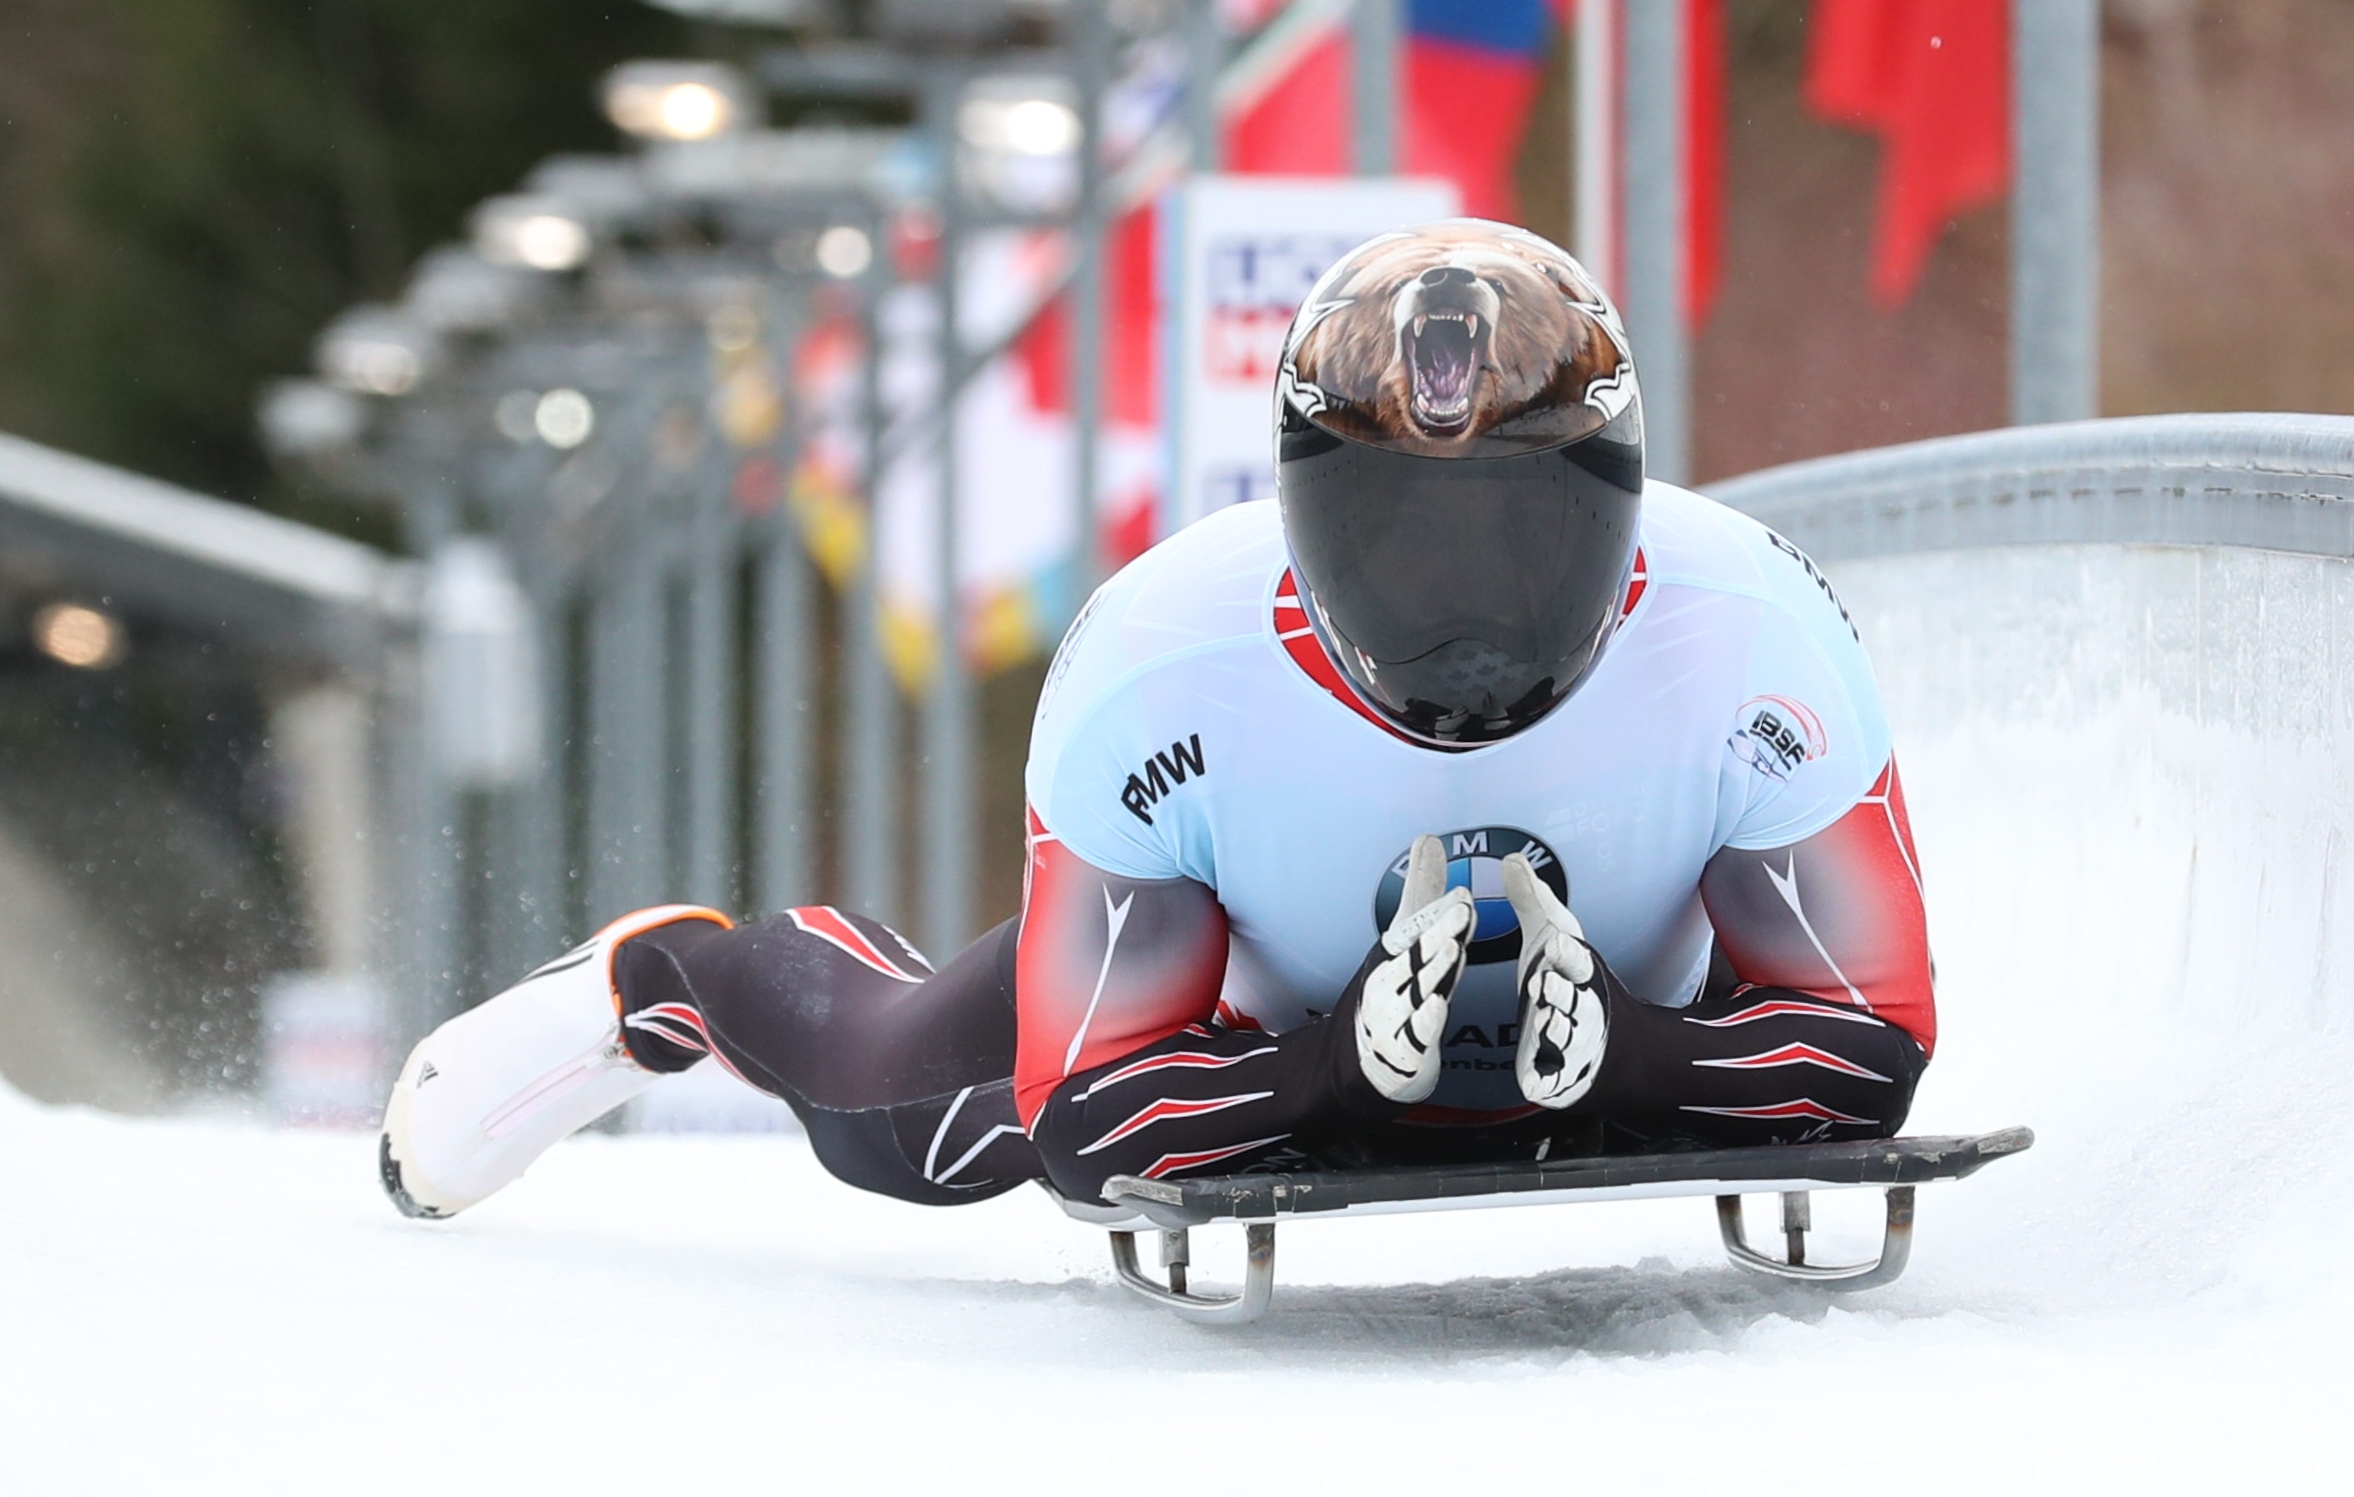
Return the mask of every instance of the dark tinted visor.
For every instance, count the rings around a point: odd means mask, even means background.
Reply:
[[[1642,479],[1639,434],[1616,430],[1640,422],[1634,407],[1627,420],[1567,446],[1501,457],[1440,459],[1375,448],[1302,421],[1287,422],[1278,453],[1284,527],[1294,560],[1342,667],[1377,704],[1424,737],[1478,741],[1512,732],[1554,706],[1582,676],[1608,635],[1635,545]]]

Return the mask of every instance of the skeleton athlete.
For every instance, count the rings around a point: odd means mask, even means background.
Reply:
[[[1278,500],[1224,510],[1161,543],[1103,586],[1068,632],[1041,693],[1027,765],[1028,861],[1022,913],[936,968],[894,932],[857,914],[815,905],[739,925],[715,910],[671,905],[632,914],[421,1041],[400,1073],[384,1120],[384,1184],[403,1211],[446,1216],[513,1181],[548,1146],[670,1074],[708,1059],[794,1108],[826,1168],[853,1185],[915,1202],[957,1204],[1040,1180],[1071,1204],[1099,1203],[1107,1178],[1552,1157],[1575,1151],[1884,1137],[1898,1131],[1935,1037],[1918,871],[1883,712],[1864,652],[1828,583],[1787,541],[1699,495],[1642,478],[1641,400],[1618,315],[1574,260],[1521,229],[1461,219],[1373,239],[1319,281],[1288,334],[1277,387]]]

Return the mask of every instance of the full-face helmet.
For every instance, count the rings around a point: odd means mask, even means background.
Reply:
[[[1282,523],[1307,613],[1333,660],[1366,701],[1409,736],[1438,747],[1466,747],[1506,737],[1533,724],[1576,690],[1607,644],[1632,565],[1643,480],[1642,406],[1628,340],[1616,311],[1582,266],[1544,238],[1504,224],[1460,218],[1379,236],[1349,252],[1318,281],[1288,330],[1277,385],[1277,474]]]

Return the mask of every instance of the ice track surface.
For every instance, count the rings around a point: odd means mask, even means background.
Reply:
[[[448,1224],[398,1219],[376,1189],[372,1139],[203,1120],[135,1120],[0,1101],[0,1492],[380,1492],[1286,1490],[1733,1492],[2339,1490],[2354,1290],[2343,1261],[2354,1210],[2354,956],[2343,857],[2344,686],[2275,679],[2287,715],[2243,711],[2202,672],[2231,658],[2232,586],[2282,583],[2184,553],[2036,553],[1847,568],[1840,576],[1891,691],[1929,879],[1947,1033],[1909,1132],[2033,1124],[2039,1147],[1963,1183],[1923,1188],[1914,1266],[1898,1285],[1839,1301],[1749,1278],[1722,1263],[1705,1201],[1674,1201],[1285,1225],[1274,1313],[1239,1332],[1190,1327],[1113,1284],[1102,1240],[1030,1191],[952,1212],[871,1199],[830,1182],[796,1138],[584,1137],[560,1147],[509,1193]],[[1824,1250],[1867,1245],[1872,1196],[1817,1196]],[[2010,622],[1936,600],[1994,569],[2025,602]],[[2189,643],[2155,638],[2150,599],[2189,585],[2201,601]],[[2334,612],[2280,647],[2333,672]],[[1240,1244],[1202,1232],[1203,1278],[1233,1273]]]

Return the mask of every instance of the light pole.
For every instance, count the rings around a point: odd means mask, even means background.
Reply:
[[[1352,152],[1354,172],[1362,176],[1389,175],[1398,169],[1397,103],[1400,90],[1402,0],[1355,0],[1351,44],[1352,74]]]
[[[1619,266],[1619,301],[1642,380],[1647,473],[1673,484],[1690,479],[1690,378],[1688,337],[1683,299],[1687,245],[1685,98],[1688,86],[1687,7],[1664,0],[1631,0],[1618,8],[1619,42],[1623,48],[1625,88],[1617,101],[1623,122],[1623,170],[1616,183],[1623,208],[1623,259]]]
[[[965,239],[966,210],[959,169],[963,152],[958,123],[965,81],[961,70],[943,67],[928,80],[921,122],[938,161],[939,244],[936,295],[937,319],[936,349],[941,404],[936,452],[936,659],[923,719],[921,770],[923,814],[928,837],[922,864],[924,943],[941,959],[954,952],[971,933],[977,835],[974,827],[977,721],[973,683],[966,651],[961,581],[961,457],[959,398],[966,374],[961,327],[960,263]]]
[[[1103,112],[1107,84],[1114,67],[1115,38],[1108,0],[1074,0],[1075,62],[1079,124],[1077,197],[1071,223],[1073,268],[1070,289],[1070,406],[1073,436],[1073,513],[1072,606],[1075,610],[1095,587],[1101,563],[1100,525],[1101,429],[1106,409],[1103,397],[1106,315],[1106,265],[1108,229],[1105,192]]]
[[[2011,420],[2019,424],[2089,419],[2098,415],[2100,21],[2097,0],[2011,0],[2014,176],[2010,324]]]
[[[846,796],[843,845],[847,890],[856,907],[889,925],[900,920],[900,701],[883,647],[880,587],[879,490],[886,419],[881,382],[881,304],[890,283],[890,255],[874,252],[858,281],[862,353],[858,397],[860,480],[866,507],[866,543],[860,550],[843,612],[848,653],[841,745]],[[881,246],[886,230],[880,211],[869,221],[873,244]]]

